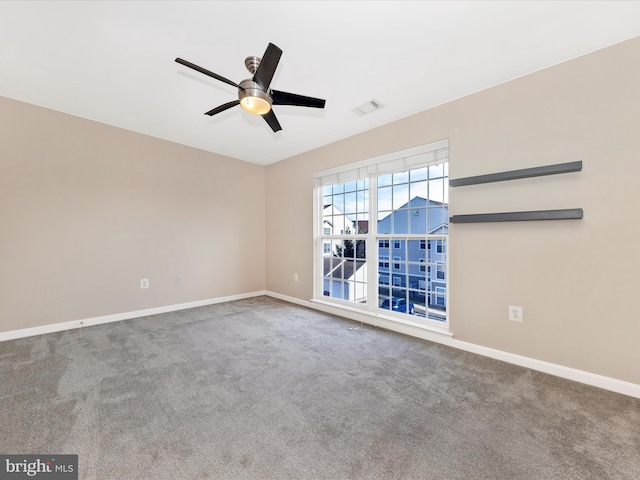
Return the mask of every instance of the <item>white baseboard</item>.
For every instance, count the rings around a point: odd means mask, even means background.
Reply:
[[[152,308],[141,310],[90,318],[59,323],[4,332],[0,332],[0,341],[3,341],[32,336],[62,331],[130,319],[182,310],[197,307],[266,295],[266,291],[258,291],[241,294],[185,303]]]
[[[409,325],[405,325],[372,317],[358,312],[349,311],[322,303],[302,300],[273,292],[267,291],[266,295],[285,301],[354,320],[452,347],[545,373],[637,398],[640,398],[640,385],[548,362],[503,351],[455,339],[450,335],[443,334]]]

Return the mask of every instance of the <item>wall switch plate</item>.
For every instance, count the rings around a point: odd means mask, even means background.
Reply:
[[[523,307],[519,306],[514,306],[510,305],[509,308],[509,320],[514,321],[523,322]]]
[[[180,276],[176,276],[176,285],[180,285],[182,284],[182,280]]]
[[[298,273],[294,273],[293,276],[293,278],[294,282],[298,282],[299,280],[299,278]]]
[[[140,282],[140,288],[143,289],[148,289],[149,287],[149,279],[141,279]]]

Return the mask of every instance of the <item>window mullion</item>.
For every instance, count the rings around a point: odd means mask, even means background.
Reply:
[[[321,205],[323,205],[323,190],[318,179],[315,183],[314,209],[313,216],[313,237],[315,242],[315,246],[313,254],[313,294],[315,298],[319,298],[322,292],[323,276],[323,268],[324,256],[319,253],[323,248],[323,240],[320,234],[321,230],[321,225],[323,222]]]
[[[369,225],[367,237],[366,261],[368,266],[367,275],[367,308],[373,311],[377,310],[377,300],[378,278],[379,274],[378,269],[378,248],[376,239],[377,233],[377,223],[378,216],[377,207],[378,203],[377,198],[377,176],[373,175],[369,177]]]

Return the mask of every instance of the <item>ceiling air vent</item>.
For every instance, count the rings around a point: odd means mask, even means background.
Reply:
[[[383,105],[378,101],[374,99],[369,101],[352,109],[351,111],[360,116],[370,113],[383,107]]]

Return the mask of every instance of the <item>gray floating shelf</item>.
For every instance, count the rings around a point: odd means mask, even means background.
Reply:
[[[451,187],[455,187],[480,184],[521,179],[542,176],[576,172],[582,170],[582,161],[575,161],[566,163],[543,166],[490,174],[454,179],[450,179],[449,184]]]
[[[549,210],[498,213],[478,214],[454,215],[450,218],[450,223],[474,223],[497,222],[526,221],[551,220],[558,220],[579,219],[583,218],[583,208],[575,208],[573,209]]]

